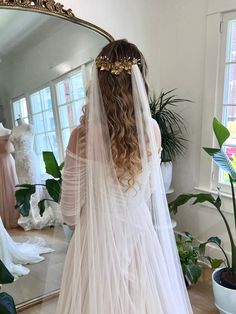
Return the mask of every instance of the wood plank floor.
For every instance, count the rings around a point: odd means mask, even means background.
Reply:
[[[195,285],[191,287],[188,291],[192,305],[194,314],[216,314],[220,313],[215,308],[213,299],[211,283],[211,270],[205,269],[203,273],[201,280]],[[20,314],[54,314],[56,310],[57,298],[55,298],[42,304],[20,312]],[[149,314],[154,314],[153,312]],[[157,314],[159,313],[154,313]]]

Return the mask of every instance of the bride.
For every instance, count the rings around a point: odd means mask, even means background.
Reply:
[[[79,125],[72,133],[67,151],[64,172],[61,205],[64,220],[74,231],[67,254],[59,300],[56,314],[188,314],[192,313],[179,261],[160,169],[160,157],[161,143],[159,127],[151,117],[147,96],[148,88],[146,80],[147,67],[143,56],[136,46],[124,40],[117,40],[104,47],[96,60],[87,94],[87,102]]]

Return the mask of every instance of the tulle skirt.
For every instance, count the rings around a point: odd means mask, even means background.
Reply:
[[[108,243],[103,243],[98,237],[97,242],[97,246],[95,251],[100,253],[96,256],[92,257],[94,263],[100,267],[96,274],[97,279],[93,281],[94,286],[89,288],[89,281],[93,271],[93,268],[86,245],[89,245],[86,238],[88,235],[88,225],[86,220],[81,217],[80,234],[75,232],[71,240],[68,251],[65,264],[60,296],[56,313],[59,314],[169,314],[177,313],[179,314],[190,313],[182,304],[180,299],[178,304],[174,297],[175,289],[172,285],[172,281],[171,276],[168,272],[160,244],[156,233],[153,226],[148,208],[143,207],[131,209],[129,213],[130,227],[127,237],[127,241],[123,246],[121,242],[115,240],[114,249],[119,260],[118,267],[114,270],[113,254],[107,254]],[[115,234],[113,239],[119,238],[119,234]],[[122,250],[122,246],[127,249]],[[108,242],[112,240],[108,238]]]

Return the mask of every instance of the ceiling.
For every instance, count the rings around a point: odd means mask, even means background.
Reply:
[[[8,9],[0,9],[0,60],[3,60],[5,55],[10,54],[19,50],[23,49],[25,42],[33,44],[38,42],[52,31],[56,27],[58,27],[60,23],[60,19],[50,16],[38,13],[35,13],[24,11]],[[57,23],[55,23],[55,19],[57,19]]]

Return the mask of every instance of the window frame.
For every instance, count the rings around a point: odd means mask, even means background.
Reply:
[[[226,58],[227,49],[228,29],[229,21],[236,20],[236,10],[231,12],[227,12],[222,14],[220,26],[220,41],[219,64],[219,75],[217,85],[217,105],[215,111],[218,118],[221,123],[224,119],[223,114],[225,105],[224,104],[224,96],[225,80]],[[212,168],[212,176],[211,189],[215,191],[219,188],[223,193],[230,194],[231,189],[230,188],[230,183],[224,183],[220,182],[220,168],[213,163]],[[215,140],[214,142],[217,148],[218,144]]]
[[[204,59],[205,65],[203,85],[202,108],[202,122],[199,127],[201,130],[201,136],[199,149],[200,151],[199,175],[196,186],[193,187],[197,192],[210,193],[216,196],[218,194],[216,177],[218,181],[218,169],[212,161],[211,157],[206,154],[202,147],[218,147],[217,141],[213,133],[212,126],[213,117],[216,117],[220,121],[222,121],[222,100],[220,106],[219,99],[220,95],[219,86],[222,75],[222,66],[220,57],[223,43],[222,36],[222,30],[225,26],[224,20],[228,13],[234,14],[236,10],[236,4],[232,4],[227,7],[226,4],[218,4],[212,1],[208,11],[206,22],[205,61]],[[222,211],[229,214],[233,214],[232,205],[232,196],[226,186],[225,191],[221,191],[222,206],[221,207]]]

